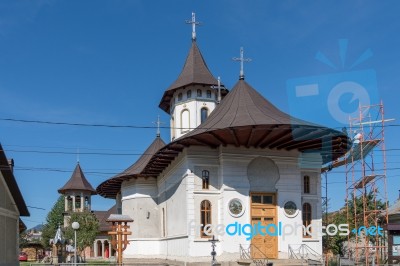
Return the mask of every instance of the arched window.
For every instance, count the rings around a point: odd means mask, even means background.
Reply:
[[[105,239],[104,244],[104,258],[107,258],[107,260],[110,256],[110,244],[107,239],[106,241]]]
[[[198,89],[197,92],[197,97],[202,97],[202,90]]]
[[[303,230],[303,237],[310,237],[312,236],[308,233],[312,232],[310,227],[308,230],[306,230],[309,225],[311,224],[312,218],[312,214],[311,205],[308,203],[304,203],[302,209]]]
[[[207,95],[206,93],[207,97],[207,98],[211,98],[211,90],[207,90]]]
[[[186,109],[182,111],[181,116],[181,132],[183,133],[189,131],[190,125],[190,117],[189,110]]]
[[[310,194],[310,177],[307,175],[306,174],[303,178],[303,181],[304,193],[308,194],[309,192]]]
[[[202,108],[201,109],[201,123],[202,123],[207,119],[208,115],[208,109],[204,107]]]
[[[89,197],[86,196],[85,199],[84,206],[85,210],[89,210],[90,208],[89,204],[90,206]]]
[[[193,91],[189,90],[187,92],[187,99],[190,99],[192,94],[192,92]]]
[[[202,173],[202,189],[209,189],[209,171],[207,170],[203,170]]]
[[[178,96],[178,101],[181,101],[182,99],[182,93],[179,93]]]
[[[103,255],[103,253],[102,244],[100,240],[98,240],[97,243],[97,255],[98,257],[102,257]]]
[[[81,197],[80,196],[76,196],[75,199],[75,209],[80,209],[81,207]]]
[[[71,211],[73,210],[72,206],[73,208],[73,201],[71,196],[68,196],[67,199],[67,210],[65,211]]]
[[[211,205],[210,201],[206,200],[205,200],[201,202],[200,210],[201,208],[201,216],[200,214],[201,219],[200,236],[203,237],[211,237],[205,233],[204,227],[209,224],[211,224]],[[207,230],[208,232],[211,230]]]

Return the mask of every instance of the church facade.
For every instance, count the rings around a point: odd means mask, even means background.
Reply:
[[[131,217],[135,221],[130,224],[132,234],[129,238],[130,244],[124,252],[124,258],[145,257],[175,259],[185,261],[209,258],[211,250],[209,241],[212,236],[219,240],[216,250],[218,260],[238,260],[241,249],[248,251],[253,258],[288,258],[289,250],[303,244],[322,254],[322,237],[318,229],[322,222],[321,191],[321,165],[335,159],[344,153],[350,143],[346,135],[338,131],[295,118],[279,110],[246,82],[242,67],[237,84],[229,91],[212,75],[197,45],[196,34],[193,30],[191,46],[182,71],[176,80],[163,94],[159,107],[170,115],[171,140],[167,145],[158,134],[154,141],[137,161],[123,172],[103,182],[95,189],[99,195],[116,200],[118,212]],[[240,61],[246,60],[241,56]]]

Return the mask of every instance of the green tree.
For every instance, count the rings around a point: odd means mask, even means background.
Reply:
[[[77,232],[77,251],[83,251],[87,247],[92,246],[95,239],[99,232],[99,222],[96,217],[93,213],[88,211],[83,211],[85,212],[80,212],[72,213],[69,219],[69,226],[65,228],[65,238],[67,239],[74,240],[74,230],[71,226],[73,222],[78,222],[80,226]]]
[[[323,236],[323,243],[324,253],[331,253],[335,255],[339,255],[343,256],[345,252],[344,244],[348,240],[348,236],[342,236],[338,234],[331,236],[327,235]],[[327,220],[326,221],[326,216],[323,217],[323,223],[326,224],[334,224],[337,226],[340,224],[347,224],[346,215],[346,208],[342,208],[338,211],[336,211],[328,214]]]
[[[46,223],[43,227],[42,236],[42,243],[45,248],[50,248],[50,244],[49,243],[50,239],[54,238],[57,229],[60,224],[61,228],[63,225],[63,213],[65,209],[64,202],[64,197],[60,196],[57,201],[54,205],[51,210],[48,214],[46,219]]]
[[[325,215],[323,217],[323,222],[326,224],[334,224],[338,226],[340,224],[348,224],[350,231],[354,228],[359,228],[362,226],[375,226],[379,217],[377,212],[375,210],[381,211],[386,208],[386,204],[379,199],[375,198],[375,192],[371,191],[365,194],[363,198],[361,195],[349,200],[339,211],[332,212],[328,214],[327,221]],[[323,241],[324,253],[328,253],[330,252],[336,255],[344,255],[345,251],[344,245],[346,241],[354,239],[356,234],[350,233],[350,237],[346,236],[341,236],[338,234],[334,236],[324,236]],[[373,243],[377,240],[373,237],[367,239]],[[347,213],[346,205],[348,209]]]
[[[373,211],[376,210],[381,211],[386,209],[386,204],[379,199],[375,199],[375,194],[377,193],[373,193],[373,191],[369,191],[371,192],[366,193],[364,199],[361,195],[355,198],[348,201],[349,217],[349,224],[351,228],[359,227],[364,225],[367,226],[371,226],[375,225],[377,218],[377,213]]]

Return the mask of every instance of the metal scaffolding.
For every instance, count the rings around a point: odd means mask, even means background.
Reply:
[[[387,213],[388,205],[387,198],[386,173],[385,126],[384,109],[382,103],[375,105],[359,106],[359,116],[354,118],[350,118],[349,134],[354,134],[353,146],[343,160],[342,165],[345,165],[346,179],[346,212],[347,222],[350,226],[351,233],[348,237],[347,250],[348,255],[357,263],[364,265],[374,265],[382,262],[387,257],[386,242],[384,232],[379,228],[388,221]]]

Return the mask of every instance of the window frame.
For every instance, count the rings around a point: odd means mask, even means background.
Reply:
[[[311,238],[311,236],[306,230],[307,226],[311,225],[312,223],[312,207],[310,203],[306,202],[302,204],[302,213],[303,231],[303,238]],[[312,232],[311,227],[309,231]]]
[[[205,170],[207,169],[203,170],[202,171],[202,189],[204,190],[208,190],[209,188],[209,182],[210,174],[209,170]]]
[[[210,224],[212,224],[212,205],[210,201],[208,200],[202,200],[200,204],[200,225],[201,223],[200,230],[200,234],[201,238],[209,238],[212,236],[207,235],[204,233],[204,229],[205,225]]]
[[[189,109],[183,109],[181,112],[180,123],[181,133],[185,133],[189,131],[190,131],[190,113]],[[184,121],[183,116],[184,112],[187,112],[188,116],[187,126],[188,127],[184,126]]]
[[[77,209],[81,209],[82,205],[82,197],[78,195],[79,196],[75,196],[75,210]]]
[[[306,194],[310,194],[310,176],[308,175],[304,175],[303,178],[303,193]]]
[[[202,107],[200,110],[200,119],[201,123],[205,122],[207,119],[209,115],[209,109],[206,107]],[[207,111],[206,112],[206,116],[203,120],[203,110]]]

